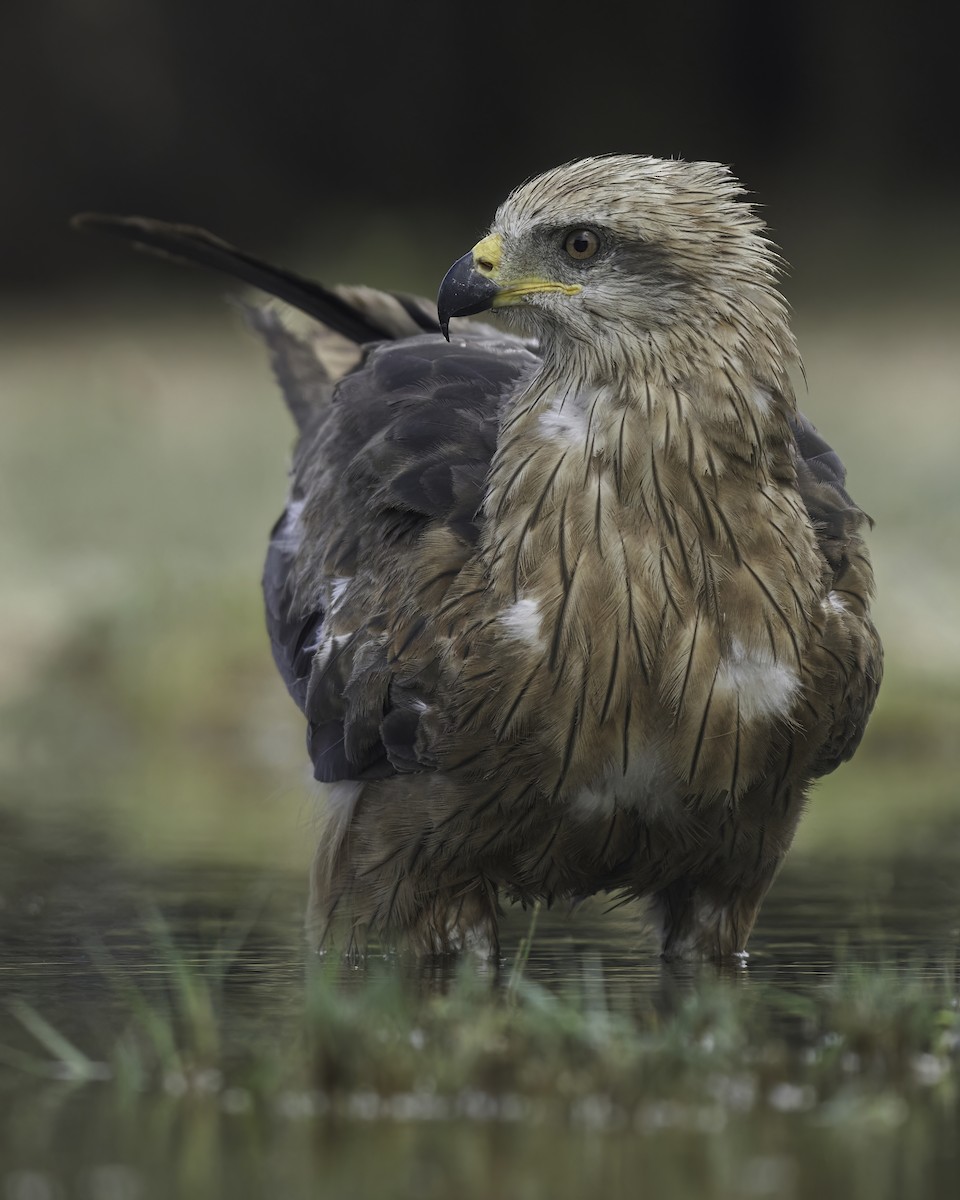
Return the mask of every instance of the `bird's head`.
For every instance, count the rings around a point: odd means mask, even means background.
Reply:
[[[784,305],[774,287],[779,259],[752,207],[741,199],[744,190],[724,165],[620,155],[583,159],[549,171],[518,187],[499,209],[489,233],[448,271],[437,298],[441,326],[446,334],[450,318],[491,310],[538,337],[545,349],[565,344],[615,344],[619,353],[652,334],[703,335],[718,321],[731,320],[745,329],[761,319],[765,328],[784,319]]]

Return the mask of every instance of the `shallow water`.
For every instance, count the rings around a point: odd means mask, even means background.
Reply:
[[[223,1094],[144,1096],[133,1111],[119,1111],[115,1094],[101,1085],[41,1080],[0,1067],[0,1194],[7,1200],[52,1200],[75,1195],[97,1200],[146,1200],[153,1197],[261,1196],[578,1197],[600,1188],[607,1195],[730,1197],[934,1197],[952,1195],[960,1165],[956,1103],[917,1106],[885,1093],[846,1112],[761,1104],[743,1112],[736,1101],[688,1106],[663,1104],[623,1118],[586,1106],[571,1129],[500,1112],[452,1120],[410,1116],[372,1121],[360,1106],[352,1120],[323,1120],[299,1097],[280,1098],[272,1111],[255,1111]],[[4,912],[0,934],[0,995],[25,1002],[75,1043],[95,1054],[113,1028],[117,994],[104,973],[104,950],[145,993],[163,989],[174,966],[148,927],[157,917],[182,958],[199,965],[230,958],[222,1000],[224,1026],[244,1021],[256,1037],[293,1038],[302,1004],[305,972],[313,963],[300,938],[304,880],[299,872],[215,866],[143,867],[113,856],[109,842],[63,825],[57,839],[7,816],[0,860]],[[737,972],[746,988],[772,981],[800,994],[823,986],[838,962],[890,962],[932,974],[955,961],[960,938],[960,817],[944,817],[923,836],[888,852],[855,859],[795,851],[773,889],[754,934],[749,962]],[[573,912],[543,912],[537,919],[525,977],[558,991],[601,985],[612,1008],[667,1007],[712,969],[667,967],[658,960],[635,907],[608,912],[597,902]],[[488,972],[493,989],[502,986],[532,917],[517,909],[506,916],[504,970]],[[403,974],[414,991],[447,986],[451,968],[417,969],[400,958],[386,966]],[[32,1041],[7,1006],[0,1006],[0,1048],[23,1051]],[[372,972],[367,966],[339,968],[343,986],[362,989]]]
[[[236,1001],[260,1004],[294,1003],[311,955],[303,944],[301,922],[306,882],[300,871],[209,865],[145,867],[115,859],[101,842],[35,843],[25,836],[29,826],[10,821],[0,851],[0,912],[0,989],[44,1010],[81,1009],[104,983],[90,950],[100,944],[125,968],[147,983],[166,969],[144,925],[159,916],[183,957],[201,962],[216,954],[219,941],[240,941],[235,967],[244,980]],[[749,959],[737,972],[745,978],[787,984],[795,989],[816,988],[839,962],[900,962],[913,968],[946,962],[960,948],[960,816],[942,818],[901,848],[857,858],[794,850],[771,890],[751,940]],[[574,909],[562,906],[538,914],[525,968],[526,977],[555,990],[577,981],[583,971],[601,969],[610,1002],[654,996],[666,977],[681,979],[697,972],[661,963],[638,904],[611,908],[599,897]],[[502,973],[509,969],[521,941],[530,931],[532,914],[514,906],[504,914]],[[441,983],[457,968],[448,963],[425,968],[422,978]],[[362,979],[364,970],[344,967],[344,977]]]

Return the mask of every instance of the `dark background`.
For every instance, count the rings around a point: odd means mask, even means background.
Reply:
[[[349,260],[351,247],[371,248],[371,222],[379,221],[387,244],[405,243],[371,283],[432,285],[438,269],[484,228],[497,202],[521,179],[565,159],[611,150],[727,161],[761,201],[788,258],[802,264],[797,286],[817,285],[816,262],[847,256],[862,279],[881,283],[930,272],[950,285],[941,258],[956,261],[954,194],[958,179],[955,45],[937,8],[890,12],[877,5],[693,1],[672,5],[428,4],[210,0],[47,0],[6,14],[0,48],[0,140],[3,162],[0,287],[25,302],[68,284],[85,289],[95,275],[141,280],[143,268],[113,248],[85,243],[65,229],[70,213],[88,209],[142,213],[203,224],[254,249],[296,256],[321,271]],[[151,287],[194,287],[162,273],[151,275]]]

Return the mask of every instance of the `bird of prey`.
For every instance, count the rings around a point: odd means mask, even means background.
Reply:
[[[310,924],[319,945],[342,922],[347,947],[362,947],[371,935],[405,941],[428,956],[471,947],[496,951],[499,898],[548,902],[603,893],[646,899],[665,957],[719,958],[743,953],[761,903],[790,845],[810,783],[853,755],[878,692],[883,652],[868,610],[874,581],[862,534],[868,519],[846,492],[843,463],[796,407],[790,372],[801,364],[777,282],[780,258],[734,176],[718,164],[613,154],[564,164],[518,187],[500,207],[488,234],[450,269],[439,288],[439,323],[425,300],[362,289],[327,289],[240,252],[201,230],[132,218],[83,218],[161,252],[222,268],[296,306],[307,320],[274,303],[251,311],[298,429],[287,507],[272,532],[262,584],[275,664],[306,719],[314,777],[329,786],[312,879]],[[464,320],[490,309],[500,324]]]

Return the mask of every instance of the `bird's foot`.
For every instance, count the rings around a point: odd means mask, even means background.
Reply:
[[[743,966],[748,956],[746,946],[768,885],[766,881],[747,890],[721,893],[706,885],[680,880],[654,895],[651,902],[650,914],[660,939],[662,956],[668,960],[695,960],[734,961]]]

